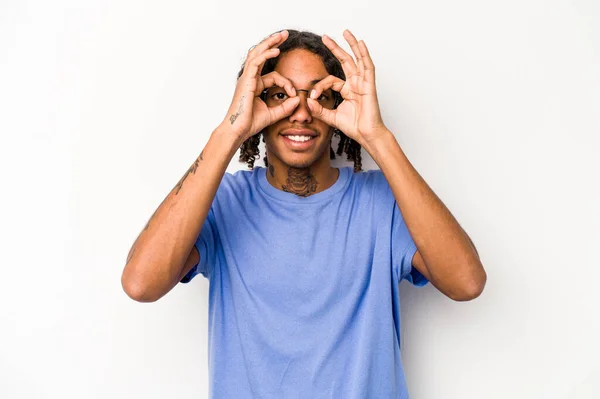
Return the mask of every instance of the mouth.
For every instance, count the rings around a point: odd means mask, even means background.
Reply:
[[[307,149],[311,147],[316,140],[317,136],[317,133],[311,130],[307,129],[288,129],[280,133],[289,149]]]

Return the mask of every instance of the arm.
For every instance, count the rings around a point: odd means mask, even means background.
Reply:
[[[283,31],[272,35],[250,50],[243,71],[238,80],[232,102],[225,119],[213,133],[204,149],[185,174],[160,205],[134,243],[129,252],[121,280],[124,291],[133,299],[142,302],[156,301],[170,291],[199,260],[194,244],[200,232],[230,160],[243,142],[268,126],[290,114],[300,102],[291,83],[276,72],[261,76],[260,72],[266,60],[279,54],[278,46],[288,38],[288,31]],[[264,88],[274,86],[285,87],[290,98],[277,107],[268,107],[259,97]]]
[[[181,179],[156,210],[130,249],[121,280],[124,291],[133,299],[142,302],[156,301],[172,289],[178,282],[183,272],[189,271],[197,262],[198,258],[196,253],[192,251],[195,241],[206,218],[215,195],[229,162],[239,147],[239,143],[228,130],[228,126],[224,123],[213,132],[204,149]]]
[[[411,235],[418,249],[412,264],[438,289],[453,300],[461,301],[473,299],[480,295],[485,285],[487,277],[477,252],[469,237],[447,208],[426,183],[408,160],[392,133],[386,130],[375,135],[376,139],[365,143],[365,148],[373,158],[387,179]]]
[[[315,85],[307,104],[314,116],[339,129],[356,141],[371,155],[387,179],[411,235],[418,249],[411,263],[435,286],[443,293],[454,300],[468,300],[477,297],[483,290],[487,277],[476,251],[469,238],[449,211],[428,186],[410,163],[392,134],[382,121],[375,85],[375,67],[364,41],[358,41],[350,31],[346,30],[344,36],[353,51],[356,61],[332,39],[324,35],[323,42],[341,62],[347,79],[345,81],[331,75]],[[336,110],[324,109],[315,99],[327,88],[339,91],[344,100]]]

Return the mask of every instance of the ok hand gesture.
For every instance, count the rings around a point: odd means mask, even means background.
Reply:
[[[290,34],[285,30],[271,35],[249,51],[242,74],[238,80],[232,101],[223,124],[228,125],[241,142],[261,131],[266,127],[291,114],[299,103],[299,98],[291,82],[275,71],[261,76],[260,74],[266,61],[279,55],[278,46],[286,40]],[[263,90],[273,86],[278,86],[284,88],[289,98],[276,107],[268,107],[260,97]]]
[[[343,34],[353,52],[357,62],[332,39],[324,34],[322,38],[323,43],[328,47],[340,62],[344,71],[346,79],[345,81],[334,76],[330,75],[315,85],[307,102],[313,116],[340,130],[347,136],[353,139],[362,145],[372,140],[382,131],[386,129],[381,117],[376,91],[375,80],[375,68],[364,41],[358,42],[354,35],[347,29]],[[344,101],[334,110],[326,109],[316,101],[322,92],[331,89],[340,93]]]

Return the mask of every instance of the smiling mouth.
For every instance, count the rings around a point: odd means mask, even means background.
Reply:
[[[310,148],[313,144],[318,136],[317,132],[311,129],[305,128],[296,128],[292,127],[282,131],[280,134],[282,135],[286,146],[290,149],[302,150]]]
[[[284,142],[289,149],[294,150],[305,150],[311,148],[316,140],[316,136],[303,135],[299,134],[298,135],[294,134],[288,134],[286,135],[282,135]]]
[[[292,141],[300,143],[301,143],[316,139],[315,138],[315,136],[303,135],[285,135],[284,137]]]

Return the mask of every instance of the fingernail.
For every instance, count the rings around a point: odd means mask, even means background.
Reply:
[[[315,98],[316,94],[315,90],[312,90],[310,94],[310,98],[313,99]]]

